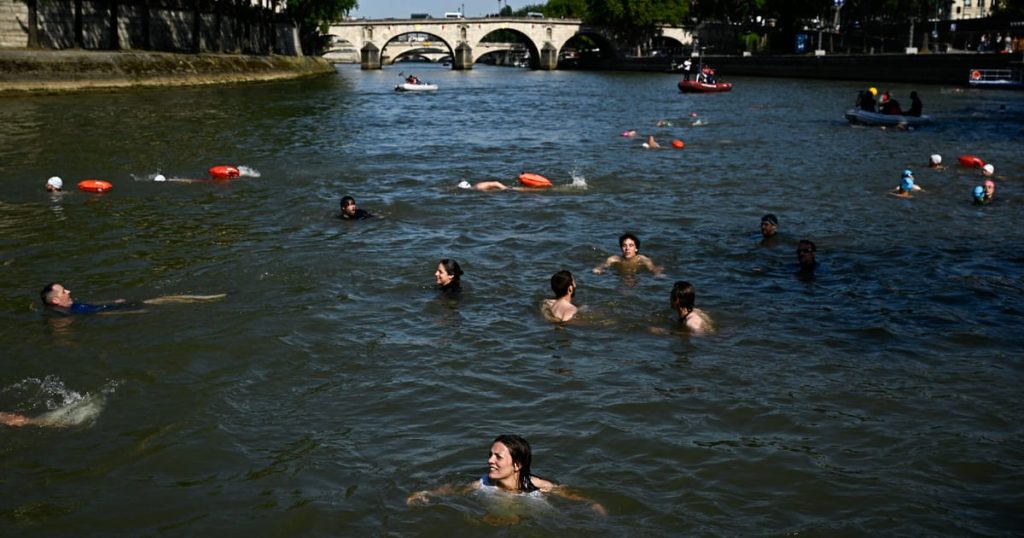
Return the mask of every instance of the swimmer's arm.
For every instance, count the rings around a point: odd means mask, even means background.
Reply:
[[[654,274],[659,276],[663,274],[663,268],[654,264],[654,263],[650,258],[646,256],[640,255],[637,260],[645,267]]]
[[[614,255],[607,258],[602,264],[598,266],[593,269],[593,273],[600,274],[613,265],[613,264],[618,263],[622,260],[620,258],[618,255]]]
[[[462,486],[456,486],[447,484],[432,490],[423,490],[414,492],[407,497],[406,505],[427,505],[430,501],[430,497],[464,494],[479,488],[481,483],[478,480]]]
[[[24,426],[33,424],[34,422],[31,418],[20,415],[2,412],[0,412],[0,423],[9,426]]]
[[[544,492],[559,496],[566,499],[579,502],[590,503],[591,508],[600,515],[604,516],[607,515],[607,510],[600,503],[592,501],[585,497],[572,491],[564,486],[556,485],[546,480],[531,477],[535,486]]]
[[[188,303],[219,300],[227,296],[222,292],[221,294],[205,295],[177,295],[163,296],[155,298],[143,300],[142,303],[155,305],[173,303]]]

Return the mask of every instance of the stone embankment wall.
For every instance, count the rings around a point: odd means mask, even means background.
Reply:
[[[117,2],[117,32],[115,41],[111,29],[110,0],[82,0],[80,49],[108,49],[151,50],[171,52],[226,52],[232,53],[302,55],[297,32],[293,25],[281,21],[271,12],[250,6],[232,7],[224,11],[200,12],[200,39],[197,51],[194,31],[194,11],[167,4],[130,2],[125,0]],[[37,0],[37,23],[40,49],[75,49],[75,0]],[[26,0],[0,0],[0,48],[23,48],[29,46],[29,10]]]

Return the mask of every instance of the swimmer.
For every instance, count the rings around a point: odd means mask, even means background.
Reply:
[[[340,202],[341,213],[338,217],[344,220],[364,220],[374,217],[374,215],[362,209],[358,208],[353,197],[349,196],[344,196]]]
[[[458,262],[452,259],[441,259],[438,264],[434,274],[436,283],[441,294],[447,296],[458,296],[461,291],[461,277],[463,272]]]
[[[760,229],[762,236],[761,246],[774,246],[778,240],[778,218],[773,214],[766,214],[761,218]]]
[[[551,277],[550,284],[555,297],[554,299],[547,299],[542,304],[542,309],[547,316],[555,321],[566,322],[572,320],[578,310],[576,306],[572,304],[576,289],[576,283],[571,273],[565,269],[556,273]]]
[[[915,184],[912,170],[908,168],[903,171],[900,184],[892,191],[889,193],[895,196],[907,198],[912,197],[911,194],[914,191],[924,191],[921,187]]]
[[[471,184],[467,181],[461,181],[458,185],[459,188],[464,189],[482,191],[482,192],[512,190],[516,191],[529,190],[537,190],[516,186],[510,187],[499,181],[493,180],[483,181]]]
[[[638,132],[634,129],[628,129],[623,132],[621,136],[624,137],[633,137],[637,136]]]
[[[932,154],[929,159],[928,166],[933,169],[937,170],[941,170],[945,168],[942,164],[942,160],[941,155],[937,154]]]
[[[985,205],[985,191],[983,186],[979,185],[974,187],[972,192],[973,196],[973,205]]]
[[[985,203],[989,203],[993,201],[996,187],[994,181],[990,180],[986,180],[983,184],[983,193],[984,191],[983,202]]]
[[[633,234],[627,232],[619,237],[619,245],[622,252],[622,256],[616,255],[608,257],[603,264],[594,268],[592,271],[596,274],[602,274],[607,268],[617,264],[626,269],[635,271],[639,267],[643,267],[655,274],[661,276],[663,269],[655,265],[651,259],[646,256],[639,254],[640,242],[638,238]]]
[[[695,307],[695,289],[691,283],[684,281],[676,281],[670,293],[670,307],[679,314],[681,323],[685,325],[687,329],[696,334],[704,334],[712,330],[710,317],[703,311]]]
[[[647,141],[643,145],[644,148],[649,149],[657,149],[661,147],[656,141],[653,135],[649,135]]]
[[[63,182],[61,178],[57,176],[53,176],[47,180],[46,187],[45,187],[48,192],[57,193],[62,192]]]
[[[57,283],[52,283],[45,286],[40,293],[40,297],[45,308],[65,314],[90,314],[109,311],[139,308],[143,305],[155,305],[173,303],[183,303],[216,300],[223,298],[227,294],[203,295],[184,295],[164,296],[137,302],[130,302],[120,299],[111,302],[99,304],[90,304],[78,302],[73,299],[70,290]]]
[[[994,175],[994,166],[991,164],[985,164],[982,168],[982,172],[983,176],[988,177],[990,177]]]
[[[499,435],[493,442],[490,448],[488,459],[488,471],[477,480],[463,486],[455,486],[447,485],[433,490],[413,492],[407,499],[407,505],[427,505],[430,501],[431,497],[469,492],[485,489],[508,494],[530,494],[534,492],[554,494],[573,501],[590,502],[588,499],[570,491],[565,487],[533,475],[531,470],[532,458],[532,450],[527,440],[517,435]],[[599,503],[591,502],[590,506],[596,512],[601,515],[607,515],[605,508]]]
[[[816,246],[811,240],[803,239],[799,241],[796,253],[799,266],[799,273],[803,275],[809,275],[813,274],[818,266],[818,262],[816,262]]]

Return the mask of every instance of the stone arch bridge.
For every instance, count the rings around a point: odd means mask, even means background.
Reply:
[[[381,69],[385,47],[399,36],[410,34],[427,34],[433,37],[431,41],[447,47],[452,57],[452,69],[467,70],[484,55],[495,51],[483,38],[497,31],[511,31],[522,37],[530,53],[532,66],[544,70],[556,70],[560,52],[571,39],[577,36],[585,36],[595,41],[602,50],[618,52],[620,47],[602,28],[584,24],[580,20],[566,19],[500,17],[496,18],[359,20],[334,23],[328,28],[334,46],[358,49],[362,70]],[[661,28],[663,38],[677,42],[679,46],[692,45],[692,32],[682,28],[665,26]]]

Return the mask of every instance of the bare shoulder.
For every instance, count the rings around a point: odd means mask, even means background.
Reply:
[[[533,485],[539,489],[544,492],[548,492],[558,486],[552,482],[535,476],[531,476],[531,481]]]

